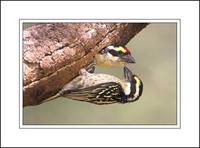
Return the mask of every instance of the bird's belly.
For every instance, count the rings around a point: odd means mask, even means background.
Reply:
[[[94,76],[94,74],[92,77],[88,77],[85,79],[84,79],[82,83],[84,88],[90,86],[92,86],[104,83],[113,82],[119,83],[120,81],[121,80],[116,77],[111,76],[106,74],[99,74],[97,75]]]

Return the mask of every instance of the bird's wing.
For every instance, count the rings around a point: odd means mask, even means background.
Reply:
[[[110,104],[118,102],[124,103],[127,99],[127,97],[126,97],[120,84],[113,82],[108,82],[110,83],[105,83],[96,85],[89,87],[81,89],[73,90],[71,91],[67,94],[65,96],[76,100],[90,102],[90,103],[101,104]]]

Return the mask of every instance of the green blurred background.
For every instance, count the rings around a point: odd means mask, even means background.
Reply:
[[[128,65],[129,68],[142,79],[144,86],[143,94],[138,101],[131,103],[123,104],[101,105],[100,106],[85,102],[81,102],[60,97],[56,100],[44,103],[40,105],[31,107],[25,107],[23,110],[23,124],[30,124],[34,125],[39,124],[107,124],[134,124],[147,125],[176,124],[177,120],[176,119],[176,30],[177,28],[176,23],[152,23],[145,28],[130,41],[127,46],[131,51],[136,60],[136,64]],[[123,74],[122,69],[112,68],[101,68],[97,67],[96,73],[106,73],[115,75],[123,79]]]

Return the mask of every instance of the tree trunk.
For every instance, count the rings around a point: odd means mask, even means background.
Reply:
[[[138,32],[148,25],[144,23],[52,23],[50,24],[37,24],[23,31],[23,106],[37,105],[42,101],[56,94],[63,86],[69,82],[75,77],[77,76],[80,69],[87,66],[94,60],[94,56],[97,52],[106,47],[110,45],[123,45],[127,44],[129,40],[133,38]]]

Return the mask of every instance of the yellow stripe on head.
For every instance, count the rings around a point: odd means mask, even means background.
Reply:
[[[128,52],[121,46],[118,47],[116,47],[115,50],[118,51],[122,51],[124,53]]]
[[[139,88],[141,84],[141,80],[136,76],[134,76],[135,81],[136,79],[136,85],[135,83],[136,87],[136,90],[134,95],[134,99],[138,97],[139,95],[140,88]]]
[[[139,86],[141,83],[140,79],[138,77],[134,76],[134,78],[136,81],[136,86]]]

